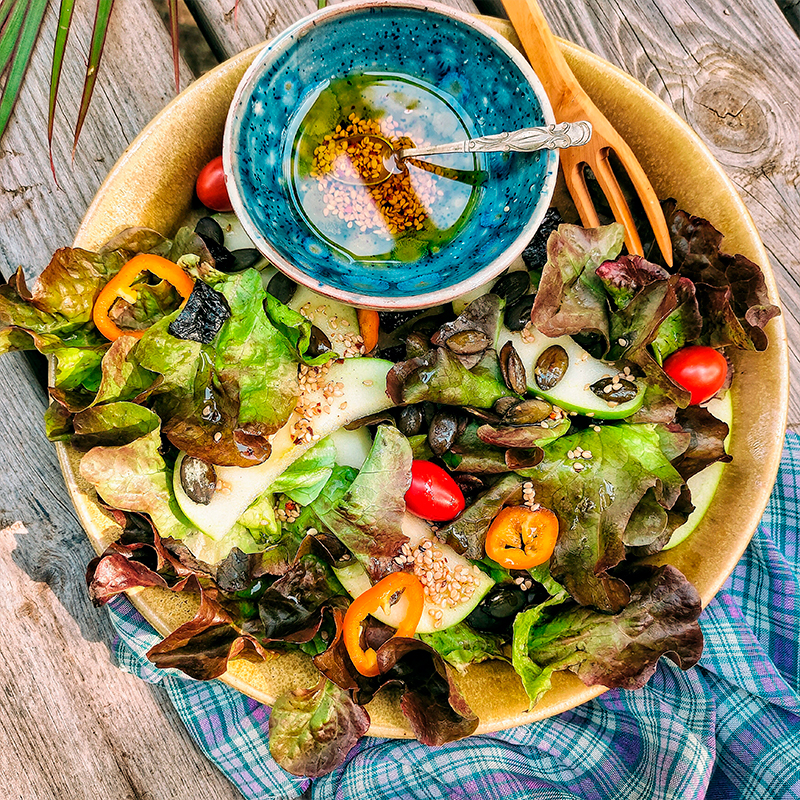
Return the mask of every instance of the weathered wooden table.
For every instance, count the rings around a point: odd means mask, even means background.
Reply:
[[[84,589],[84,567],[93,554],[74,515],[51,446],[44,437],[41,420],[46,404],[41,363],[18,353],[0,360],[0,476],[0,772],[0,795],[4,798],[57,798],[61,800],[188,797],[221,800],[240,797],[191,741],[164,693],[118,670],[109,654],[113,632],[105,613],[92,608]],[[800,14],[796,0],[588,0],[566,4],[553,0],[539,0],[556,33],[582,45],[630,72],[686,119],[704,139],[740,191],[763,236],[780,289],[791,348],[792,391],[789,426],[800,430],[800,142],[797,126],[800,97]],[[16,116],[0,147],[0,268],[6,277],[20,264],[33,279],[58,246],[68,245],[100,182],[134,136],[173,97],[174,83],[169,39],[156,7],[148,0],[117,0],[97,90],[73,165],[70,161],[72,110],[77,107],[85,69],[79,57],[68,59],[64,72],[54,152],[61,188],[50,176],[46,142],[47,89],[57,7],[51,7]],[[221,59],[270,37],[315,8],[315,0],[240,0],[236,18],[232,0],[189,0],[190,8],[214,54]],[[83,53],[87,49],[94,3],[79,3],[69,44]],[[470,0],[448,0],[462,9],[477,10]],[[186,86],[194,77],[184,62],[180,78]],[[496,0],[485,0],[480,11],[498,11]]]

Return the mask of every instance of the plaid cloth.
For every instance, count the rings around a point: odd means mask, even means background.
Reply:
[[[766,512],[750,546],[722,590],[701,616],[706,648],[698,667],[685,673],[663,659],[647,687],[634,693],[616,690],[554,718],[492,735],[478,736],[433,749],[412,741],[363,738],[340,769],[313,782],[288,775],[269,757],[266,732],[269,709],[216,681],[200,683],[172,671],[157,671],[143,655],[159,638],[124,597],[108,605],[118,635],[115,650],[122,668],[165,688],[194,739],[246,798],[404,798],[541,798],[548,800],[707,798],[799,799],[800,795],[800,564],[797,533],[800,510],[795,476],[800,474],[800,436],[788,434],[779,476]]]

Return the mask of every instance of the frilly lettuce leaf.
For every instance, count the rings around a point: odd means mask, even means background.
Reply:
[[[625,558],[627,541],[639,545],[665,537],[667,529],[675,527],[686,518],[668,514],[680,497],[684,481],[662,450],[661,437],[673,437],[676,451],[690,442],[687,434],[671,432],[653,425],[620,425],[591,428],[558,439],[546,449],[544,458],[538,466],[519,472],[533,481],[538,502],[554,511],[561,523],[559,535],[550,564],[551,575],[565,587],[577,602],[608,612],[617,612],[630,601],[630,589],[624,581],[609,572]],[[633,513],[651,489],[647,502],[648,515],[637,515]],[[575,450],[591,452],[591,459],[577,459],[574,455]],[[580,477],[573,466],[579,463]]]
[[[427,634],[419,634],[420,639],[427,644],[434,650],[449,664],[463,673],[470,664],[479,663],[491,659],[508,660],[504,654],[502,637],[496,634],[476,631],[463,621],[446,629]]]
[[[498,398],[509,395],[510,391],[500,380],[488,374],[470,371],[461,362],[456,355],[446,348],[439,347],[429,351],[425,354],[394,365],[387,377],[387,392],[395,404],[400,405],[419,403],[425,400],[450,405],[469,405],[489,409]]]
[[[520,613],[514,622],[513,665],[521,678],[532,707],[550,687],[552,674],[563,669],[571,670],[588,686],[601,685],[611,688],[637,689],[643,686],[654,673],[658,658],[665,655],[685,670],[697,663],[702,651],[703,639],[698,620],[702,605],[697,591],[676,568],[667,565],[656,568],[640,567],[632,574],[630,603],[616,614],[610,615],[580,607],[560,608],[551,615],[546,612],[547,603]]]
[[[121,446],[98,446],[86,453],[80,463],[80,475],[97,490],[99,496],[113,508],[147,514],[160,536],[181,539],[194,530],[180,509],[172,491],[172,470],[165,462],[159,450],[161,443],[160,429],[155,429],[145,435]]]
[[[402,522],[405,510],[404,496],[410,485],[412,454],[408,441],[395,427],[379,426],[370,452],[358,475],[340,499],[327,498],[324,493],[313,505],[322,524],[336,536],[361,561],[373,580],[378,580],[397,568],[393,561],[408,538],[402,533]]]
[[[349,690],[354,701],[361,705],[367,704],[383,686],[398,686],[401,693],[400,708],[409,721],[415,736],[421,743],[437,746],[472,734],[477,727],[478,719],[467,705],[442,657],[423,641],[392,636],[393,630],[369,618],[364,623],[366,646],[376,649],[380,674],[375,677],[365,677],[356,671],[342,642],[343,613],[335,609],[333,614],[336,625],[336,633],[328,649],[312,659],[320,672],[343,689]]]
[[[590,229],[562,223],[550,236],[547,247],[548,256],[531,314],[532,323],[545,335],[555,337],[566,334],[593,333],[602,336],[607,345],[610,339],[608,300],[606,291],[595,270],[604,262],[615,259],[620,253],[623,243],[623,227],[617,223],[606,226]]]
[[[300,776],[315,777],[329,773],[343,762],[355,743],[367,732],[370,722],[369,716],[363,707],[354,703],[349,694],[324,678],[316,687],[290,691],[279,697],[272,708],[269,721],[269,743],[270,755],[287,772]]]
[[[780,313],[779,308],[770,302],[763,273],[758,266],[742,255],[729,255],[721,251],[723,235],[706,220],[692,216],[678,208],[675,200],[668,200],[663,205],[671,233],[674,256],[674,269],[678,274],[691,280],[695,284],[703,325],[700,342],[717,348],[732,345],[740,349],[763,350],[767,347],[767,338],[763,329],[769,321]]]

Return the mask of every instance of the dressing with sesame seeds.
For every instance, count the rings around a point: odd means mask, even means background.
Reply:
[[[452,134],[465,139],[470,135],[465,114],[433,87],[400,75],[374,74],[348,75],[318,88],[297,115],[297,122],[288,130],[284,169],[293,203],[309,227],[331,247],[347,258],[372,261],[379,265],[412,261],[428,248],[436,248],[455,237],[468,219],[478,197],[478,159],[473,153],[447,156],[447,170],[430,163],[420,166],[409,160],[404,170],[378,185],[368,185],[378,163],[372,136],[383,136],[393,144],[417,145]],[[443,177],[444,172],[449,175],[466,173],[466,179],[454,180]],[[349,183],[340,182],[344,174]]]

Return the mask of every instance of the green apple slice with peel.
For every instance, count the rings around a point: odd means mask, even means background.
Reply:
[[[485,572],[473,568],[473,564],[445,544],[439,543],[428,524],[416,516],[406,512],[403,521],[403,533],[409,538],[409,546],[413,549],[425,540],[432,540],[437,548],[446,556],[449,569],[464,567],[474,576],[477,582],[473,593],[468,599],[459,601],[455,606],[451,607],[446,604],[433,603],[430,599],[426,598],[421,619],[417,629],[417,633],[431,633],[451,627],[466,618],[475,608],[495,583]],[[337,577],[351,596],[355,598],[369,590],[372,586],[369,576],[359,561],[344,568],[335,570]],[[379,621],[397,628],[407,611],[407,600],[402,594],[398,601],[390,608],[389,613],[379,607],[372,615]],[[434,616],[435,612],[441,612],[441,617],[437,625]]]
[[[217,489],[208,504],[197,503],[187,496],[180,482],[180,462],[184,454],[180,454],[174,470],[173,485],[177,501],[182,511],[197,528],[213,539],[219,540],[229,532],[239,517],[257,497],[261,495],[283,471],[317,441],[356,419],[390,408],[393,404],[386,392],[386,376],[393,365],[390,361],[368,358],[354,358],[334,363],[326,376],[326,382],[343,383],[342,397],[337,397],[330,407],[330,412],[314,417],[313,430],[318,437],[312,441],[295,443],[291,435],[293,427],[300,417],[295,411],[285,425],[276,432],[271,441],[272,451],[268,459],[260,465],[244,468],[228,466],[216,466]],[[316,394],[323,405],[327,403],[321,388],[308,393],[305,398],[307,405],[313,404]]]
[[[710,506],[717,489],[726,465],[721,462],[715,462],[689,478],[687,484],[691,492],[691,500],[695,507],[685,523],[674,531],[668,543],[663,549],[667,550],[676,546],[686,539],[698,526]],[[725,441],[726,447],[730,437],[730,428],[732,424],[732,405],[729,391],[724,398],[712,400],[708,405],[708,410],[717,418],[728,424],[729,428],[729,434]]]
[[[526,370],[528,390],[565,410],[602,419],[622,419],[632,415],[641,407],[644,399],[644,384],[631,378],[639,390],[635,398],[627,402],[614,405],[603,399],[593,392],[590,386],[601,379],[614,376],[617,371],[614,364],[596,359],[569,336],[549,338],[529,325],[524,335],[520,332],[514,332],[502,327],[498,336],[497,344],[498,352],[506,342],[511,341]],[[560,381],[551,389],[544,391],[535,383],[534,370],[541,354],[554,344],[563,348],[568,358],[568,365]]]

